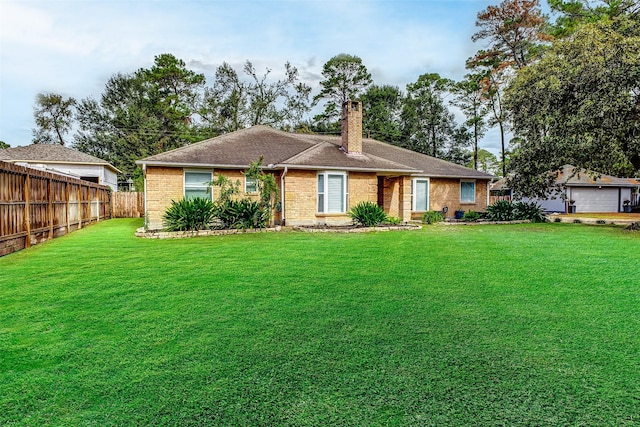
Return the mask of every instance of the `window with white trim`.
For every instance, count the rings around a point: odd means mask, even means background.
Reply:
[[[348,192],[348,184],[347,174],[343,172],[320,172],[317,177],[317,209],[318,213],[345,213],[346,211]]]
[[[411,183],[412,183],[411,189],[412,201],[412,211],[420,212],[429,210],[429,180],[424,178],[414,178]]]
[[[475,203],[475,193],[476,195],[475,186],[475,181],[460,181],[460,199],[461,203]]]
[[[203,171],[184,171],[184,198],[186,199],[203,198],[211,200],[213,199],[213,191],[209,184],[212,180],[212,173]]]
[[[245,175],[245,193],[257,193],[258,189],[257,184],[257,178],[248,176]]]

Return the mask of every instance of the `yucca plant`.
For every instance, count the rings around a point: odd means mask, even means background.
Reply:
[[[530,202],[519,201],[519,202],[514,203],[514,219],[523,220],[531,220],[531,222],[537,223],[546,222],[547,220],[542,207],[535,202],[532,201]]]
[[[224,228],[244,229],[253,228],[263,228],[267,226],[270,218],[270,212],[258,201],[247,199],[241,199],[237,200],[229,199],[217,204],[214,209],[215,217],[223,224]]]
[[[506,200],[500,200],[486,208],[487,219],[491,221],[510,221],[514,219],[514,206],[510,201]]]
[[[375,203],[368,201],[363,201],[354,206],[347,214],[353,220],[354,224],[369,227],[378,225],[384,222],[388,218],[382,207],[379,206]]]
[[[215,217],[214,210],[214,206],[211,200],[200,198],[184,199],[177,202],[173,200],[163,217],[164,223],[166,231],[191,231],[208,229]]]

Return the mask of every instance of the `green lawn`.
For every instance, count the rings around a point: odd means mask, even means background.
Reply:
[[[620,228],[564,224],[493,226],[433,226],[420,231],[354,234],[264,233],[163,241],[137,239],[132,234],[139,220],[111,220],[0,259],[0,425],[182,426],[199,425],[243,426],[582,425],[636,426],[640,424],[640,233],[623,232]]]

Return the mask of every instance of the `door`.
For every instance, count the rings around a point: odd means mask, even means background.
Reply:
[[[619,212],[619,188],[580,187],[571,187],[571,199],[575,200],[576,211],[577,213],[588,212]]]

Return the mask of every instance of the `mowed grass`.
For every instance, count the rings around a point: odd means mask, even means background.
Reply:
[[[137,239],[132,235],[139,220],[111,220],[0,259],[0,426],[130,426],[141,425],[168,426],[272,426],[585,425],[636,426],[640,424],[640,235],[616,228],[566,224],[491,226],[433,226],[420,231],[355,234],[265,233],[162,241]]]

